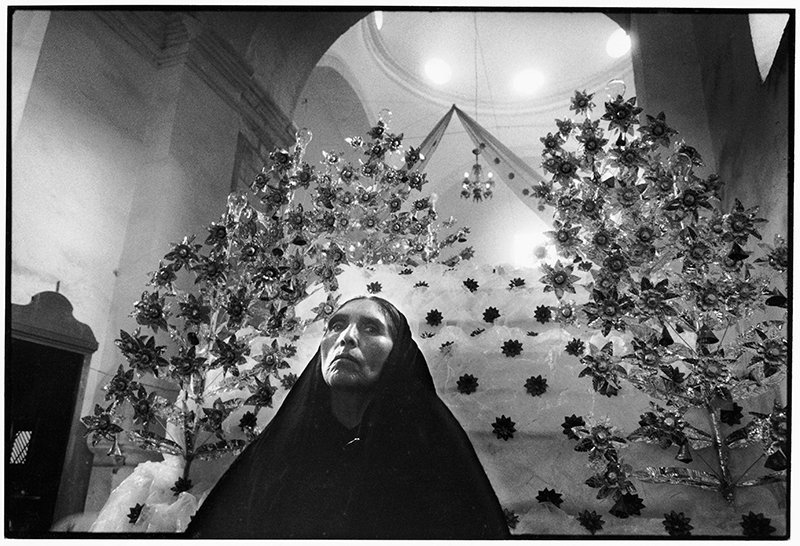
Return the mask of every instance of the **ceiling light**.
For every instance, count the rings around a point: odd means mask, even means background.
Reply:
[[[447,63],[440,59],[430,59],[425,66],[425,72],[430,80],[439,85],[443,84],[449,81],[452,75],[452,71]]]
[[[621,57],[629,51],[631,46],[631,41],[625,30],[621,28],[612,33],[607,43],[606,49],[609,56],[616,58]]]
[[[518,73],[514,79],[514,88],[519,93],[528,95],[537,91],[544,83],[544,77],[542,73],[538,71],[529,69]]]
[[[382,11],[375,11],[374,14],[374,20],[377,30],[381,30],[383,22],[383,15]]]

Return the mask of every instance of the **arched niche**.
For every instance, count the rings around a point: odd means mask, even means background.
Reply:
[[[47,291],[35,295],[27,305],[11,304],[11,322],[7,337],[5,374],[6,386],[6,536],[25,537],[40,536],[48,532],[52,524],[67,515],[82,512],[91,471],[92,454],[85,444],[80,412],[91,358],[98,345],[91,328],[74,318],[72,304],[60,293]]]

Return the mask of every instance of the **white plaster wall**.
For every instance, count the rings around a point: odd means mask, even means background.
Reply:
[[[141,140],[142,111],[146,103],[143,94],[149,79],[149,67],[124,47],[86,14],[59,12],[51,16],[11,156],[11,301],[27,305],[34,293],[57,288],[73,303],[75,317],[92,328],[102,348],[106,343],[102,326],[107,319],[133,191],[137,183],[144,150]],[[93,392],[94,369],[87,383],[87,393]]]

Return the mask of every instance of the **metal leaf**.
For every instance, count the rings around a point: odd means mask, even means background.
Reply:
[[[786,481],[786,476],[785,472],[775,472],[755,478],[751,480],[744,481],[737,484],[738,487],[750,487],[757,486],[774,483],[782,482]]]
[[[719,490],[721,486],[720,480],[717,477],[706,472],[690,469],[675,467],[647,467],[646,469],[635,471],[632,475],[641,481],[648,483],[654,483],[684,485],[712,490]]]
[[[131,440],[140,447],[147,450],[156,451],[173,455],[182,455],[183,453],[181,446],[174,442],[149,431],[131,431],[128,433]]]

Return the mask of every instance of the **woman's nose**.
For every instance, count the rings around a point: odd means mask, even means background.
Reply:
[[[355,346],[357,343],[357,328],[355,324],[349,324],[342,332],[340,339],[341,343],[347,346]]]

